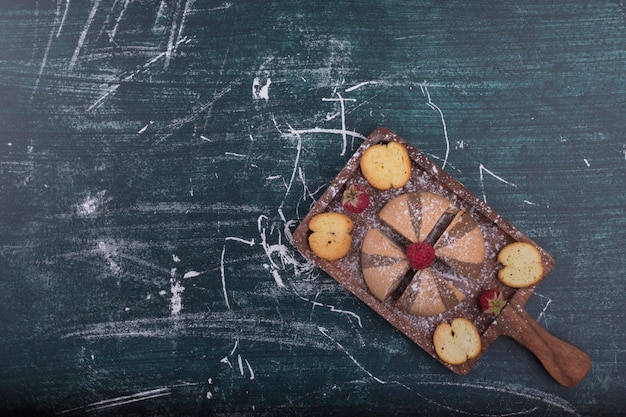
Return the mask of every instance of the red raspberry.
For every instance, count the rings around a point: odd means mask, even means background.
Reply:
[[[406,255],[412,267],[417,270],[429,268],[435,257],[435,252],[432,246],[425,242],[414,242],[407,248]]]

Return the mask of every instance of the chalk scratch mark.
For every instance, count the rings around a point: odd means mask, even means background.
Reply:
[[[326,328],[320,326],[318,329],[322,334],[337,345],[340,349],[340,350],[344,352],[357,367],[363,371],[377,382],[381,384],[386,384],[387,382],[375,376],[358,362],[354,356],[342,345],[333,338],[328,332]]]
[[[493,172],[488,169],[481,163],[479,166],[479,174],[482,194],[484,202],[487,203],[486,195],[485,191],[484,182],[484,174],[485,172],[494,178],[501,182],[514,187],[518,186],[512,183],[497,175]]]
[[[443,129],[444,136],[446,144],[446,148],[445,157],[442,165],[442,169],[445,169],[449,155],[450,149],[450,143],[447,130],[447,127],[443,112],[432,100],[430,94],[428,90],[428,85],[425,80],[424,82],[420,84],[421,93],[427,97],[427,105],[432,109],[438,113],[440,117]]]
[[[175,132],[189,123],[198,119],[198,117],[206,112],[210,112],[212,106],[229,92],[230,92],[234,85],[238,84],[239,80],[236,80],[231,83],[215,94],[214,94],[212,98],[184,117],[182,118],[176,119],[163,129],[167,132],[162,134],[154,141],[154,145],[157,145],[163,142],[172,136]]]
[[[229,310],[231,309],[227,291],[226,283],[225,268],[225,263],[224,261],[226,249],[226,245],[224,244],[221,254],[220,263],[220,270],[222,289],[223,295],[225,302],[226,306]],[[254,239],[247,240],[236,237],[230,236],[225,238],[225,241],[234,241],[246,244],[250,246],[254,246],[255,244]]]
[[[254,246],[255,244],[255,243],[254,239],[246,240],[241,238],[235,237],[226,237],[225,240],[230,241],[235,241],[240,242],[246,244],[250,246]]]
[[[357,320],[359,327],[363,327],[360,316],[353,312],[346,310],[339,309],[332,305],[328,304],[321,303],[317,301],[307,298],[299,294],[297,290],[292,285],[292,289],[295,294],[302,300],[312,304],[312,309],[316,307],[321,307],[328,308],[331,312],[353,316]]]
[[[225,154],[225,155],[237,157],[241,158],[242,157],[247,157],[247,155],[233,152],[227,152],[229,151],[223,153]]]
[[[243,360],[241,354],[238,354],[237,359],[239,370],[242,377],[244,375]]]
[[[212,11],[223,10],[231,8],[233,5],[234,4],[229,2],[225,2],[220,6],[208,9],[207,11]]]
[[[295,249],[290,245],[284,244],[282,241],[283,234],[278,233],[278,242],[273,244],[268,243],[268,232],[266,224],[269,218],[265,215],[260,215],[257,222],[259,233],[261,240],[260,244],[264,251],[269,263],[262,266],[267,270],[269,270],[277,285],[281,288],[285,288],[286,286],[279,272],[284,270],[288,267],[292,267],[294,276],[298,277],[304,274],[312,274],[316,267],[314,263],[308,260],[299,261],[294,252]],[[294,224],[293,220],[283,222],[283,233],[292,244],[292,235],[289,228]],[[274,227],[270,227],[270,236]],[[273,258],[277,256],[277,261]]]
[[[536,296],[540,297],[542,300],[542,305],[544,300],[546,302],[543,306],[542,310],[537,317],[536,321],[540,321],[543,317],[544,319],[547,310],[549,306],[552,302],[553,301],[552,299],[545,296],[534,291],[533,295]]]
[[[125,0],[124,4],[122,8],[115,21],[115,25],[114,26],[108,34],[109,38],[109,42],[115,45],[116,45],[115,40],[116,35],[123,17],[127,10],[131,2],[131,0]]]
[[[559,397],[542,391],[530,388],[525,388],[519,385],[513,384],[504,384],[496,382],[471,382],[465,383],[449,382],[427,381],[416,382],[416,385],[423,386],[430,386],[453,387],[468,388],[480,390],[497,392],[533,400],[539,401],[544,404],[552,406],[574,415],[579,415],[569,402]],[[517,413],[512,414],[521,414],[534,411],[532,409]],[[486,414],[490,416],[494,414]]]
[[[238,347],[239,343],[239,339],[237,338],[235,341],[234,345],[230,353],[230,356],[234,355],[234,354]]]
[[[248,371],[250,375],[249,379],[252,380],[256,379],[255,378],[255,375],[254,371],[252,367],[247,359],[245,359],[245,363],[247,367]]]
[[[301,134],[320,133],[338,134],[342,136],[342,149],[340,155],[344,156],[347,150],[347,137],[358,138],[365,141],[366,137],[354,131],[347,130],[346,125],[346,115],[345,102],[356,102],[356,99],[352,98],[345,98],[334,89],[333,94],[336,98],[332,97],[328,98],[329,97],[322,98],[322,101],[326,101],[330,102],[335,101],[339,102],[340,106],[341,125],[341,129],[333,129],[316,127],[305,129],[295,129],[289,125],[289,132],[285,135],[298,137],[298,141],[301,141]],[[334,116],[329,119],[329,120],[334,118]]]
[[[292,170],[288,185],[287,185],[285,194],[278,208],[278,211],[283,221],[286,221],[282,211],[284,204],[293,184],[296,175],[297,169],[299,165],[302,148],[302,142],[300,134],[295,134],[297,139],[296,148],[296,153],[294,162],[294,166]],[[288,124],[290,131],[293,131],[293,128]]]
[[[140,134],[144,133],[144,132],[155,122],[151,121],[150,122],[140,129],[137,133]]]
[[[314,127],[315,128],[303,129],[291,129],[287,135],[305,134],[316,133],[336,134],[341,135],[345,134],[352,137],[364,140],[367,139],[366,136],[363,135],[354,131],[348,130],[344,131],[340,129],[330,129],[326,128]]]
[[[192,9],[191,7],[194,2],[194,0],[186,0],[185,5],[183,9],[181,20],[176,38],[176,40],[175,45],[179,45],[180,41],[183,37],[183,32],[186,25],[187,19]]]
[[[226,285],[225,275],[224,258],[226,249],[226,245],[224,245],[221,253],[220,264],[220,272],[221,276],[222,290],[226,306],[229,311],[231,309],[228,296]]]
[[[177,30],[179,15],[182,9],[181,4],[181,0],[179,0],[176,5],[176,10],[171,24],[169,37],[165,53],[164,68],[168,68],[171,58],[171,56],[175,49],[175,42]],[[182,21],[181,24],[182,27]]]
[[[168,387],[164,387],[140,392],[133,394],[104,400],[91,403],[84,406],[67,409],[57,413],[57,415],[98,411],[111,408],[118,407],[129,404],[152,399],[171,395],[171,389]]]
[[[68,13],[70,4],[70,0],[66,0],[65,2],[65,6],[61,21],[58,27],[58,29],[56,33],[56,37],[59,37],[61,33],[65,23]]]
[[[125,76],[118,82],[113,84],[102,94],[88,107],[86,111],[89,112],[96,108],[108,97],[116,92],[123,83],[126,83],[132,80],[137,76],[143,73],[153,64],[166,56],[166,52],[162,52],[157,55],[149,60],[141,67]],[[188,43],[192,40],[189,38],[182,38],[178,43],[180,44],[184,43]]]
[[[54,26],[50,33],[48,40],[39,69],[29,101],[30,104],[35,96],[40,84],[43,73],[47,64],[48,56],[51,49],[52,43],[54,37]],[[69,6],[69,0],[66,0],[66,10],[63,17],[58,25],[57,36],[59,34],[65,18],[65,13],[67,13],[67,9]],[[55,16],[55,25],[56,27],[59,20],[60,8],[60,2],[57,5],[57,10]]]
[[[356,101],[355,99],[349,98],[343,98],[341,94],[337,92],[333,93],[338,97],[337,99],[329,98],[322,98],[323,101],[339,101],[340,105],[341,120],[342,144],[342,150],[340,154],[342,156],[344,156],[347,148],[347,132],[346,128],[345,105],[345,101]]]
[[[77,45],[71,58],[68,66],[68,70],[72,71],[75,65],[89,30],[95,18],[101,0],[95,0],[93,4],[89,15],[78,40]]]
[[[367,81],[359,83],[353,86],[346,89],[345,88],[345,92],[351,92],[360,88],[364,86],[371,85],[381,84],[381,81],[371,80],[373,81]]]
[[[283,212],[283,207],[290,192],[296,176],[299,171],[299,164],[302,147],[302,142],[300,134],[296,133],[293,135],[297,138],[296,149],[296,154],[293,167],[289,181],[286,185],[286,190],[282,200],[277,210],[283,224],[283,234],[278,233],[278,243],[270,245],[267,241],[268,234],[265,223],[269,218],[265,215],[259,216],[257,220],[257,226],[261,240],[261,245],[265,252],[270,264],[264,264],[264,267],[269,270],[276,283],[279,287],[284,288],[285,284],[280,274],[287,266],[292,266],[296,276],[314,269],[314,265],[311,261],[300,262],[293,253],[293,249],[282,243],[282,235],[286,236],[288,243],[293,244],[292,234],[290,228],[296,222],[293,220],[287,220]],[[278,255],[279,263],[274,262],[274,255]],[[289,125],[290,132],[295,131]]]

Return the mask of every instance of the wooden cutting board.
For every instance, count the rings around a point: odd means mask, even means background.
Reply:
[[[547,252],[435,164],[403,138],[386,128],[378,128],[368,136],[302,221],[294,233],[294,242],[298,250],[445,366],[457,374],[463,375],[468,373],[496,338],[501,335],[508,335],[533,352],[552,376],[562,385],[574,386],[580,383],[590,369],[591,360],[584,352],[550,334],[524,310],[524,305],[537,286],[516,289],[503,285],[497,278],[497,272],[501,266],[495,258],[502,247],[516,241],[529,242],[537,247],[541,254],[545,277],[554,265],[554,259]],[[459,305],[439,315],[431,317],[416,316],[398,308],[391,302],[378,300],[368,289],[361,273],[360,256],[363,239],[368,229],[382,225],[377,213],[390,200],[400,194],[417,191],[430,191],[444,196],[458,208],[466,210],[476,221],[481,229],[485,240],[485,260],[479,277],[466,287],[470,292]],[[360,172],[359,161],[364,151],[372,145],[392,141],[399,142],[407,148],[413,164],[412,176],[408,183],[400,189],[378,190],[371,187]],[[347,255],[339,260],[330,262],[316,256],[308,246],[309,222],[314,215],[328,211],[341,212],[350,216],[354,223],[352,247]],[[456,317],[463,317],[472,321],[481,335],[482,351],[478,357],[460,365],[450,365],[440,360],[435,351],[432,339],[433,331],[439,323],[451,320]],[[359,184],[367,190],[371,198],[370,206],[363,213],[353,214],[344,211],[341,205],[342,193],[347,182]],[[509,303],[497,318],[482,312],[478,304],[478,297],[486,289],[500,290]]]

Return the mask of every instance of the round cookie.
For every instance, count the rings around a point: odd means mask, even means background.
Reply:
[[[360,166],[362,174],[366,178],[370,185],[379,190],[386,190],[390,188],[401,188],[407,183],[411,176],[412,166],[408,152],[405,146],[396,142],[389,142],[373,145],[365,150],[360,160]]]
[[[440,323],[435,330],[433,336],[433,342],[436,353],[441,360],[449,364],[458,365],[465,363],[467,360],[476,358],[480,354],[482,346],[479,333],[472,322],[464,318],[454,318],[451,323],[445,322]]]
[[[524,242],[514,242],[503,247],[499,252],[496,259],[504,266],[498,272],[498,278],[504,284],[514,288],[521,288],[533,285],[540,281],[543,276],[543,267],[541,254],[537,248],[530,243]]]
[[[334,212],[324,212],[316,215],[312,217],[309,223],[309,228],[312,232],[308,238],[309,246],[317,256],[327,260],[332,261],[342,258],[349,252],[351,246],[352,240],[350,233],[353,228],[353,222],[349,217],[343,214]]]

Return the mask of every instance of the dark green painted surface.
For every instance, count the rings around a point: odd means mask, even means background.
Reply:
[[[0,409],[2,415],[317,415],[616,415],[626,413],[625,255],[626,161],[626,8],[622,1],[450,1],[292,2],[171,0],[59,0],[1,3],[0,16]],[[591,372],[578,388],[567,389],[552,381],[531,354],[507,338],[499,339],[467,377],[453,375],[293,250],[289,234],[367,134],[380,124],[400,133],[550,252],[557,264],[526,306],[548,331],[582,348],[594,360]]]

